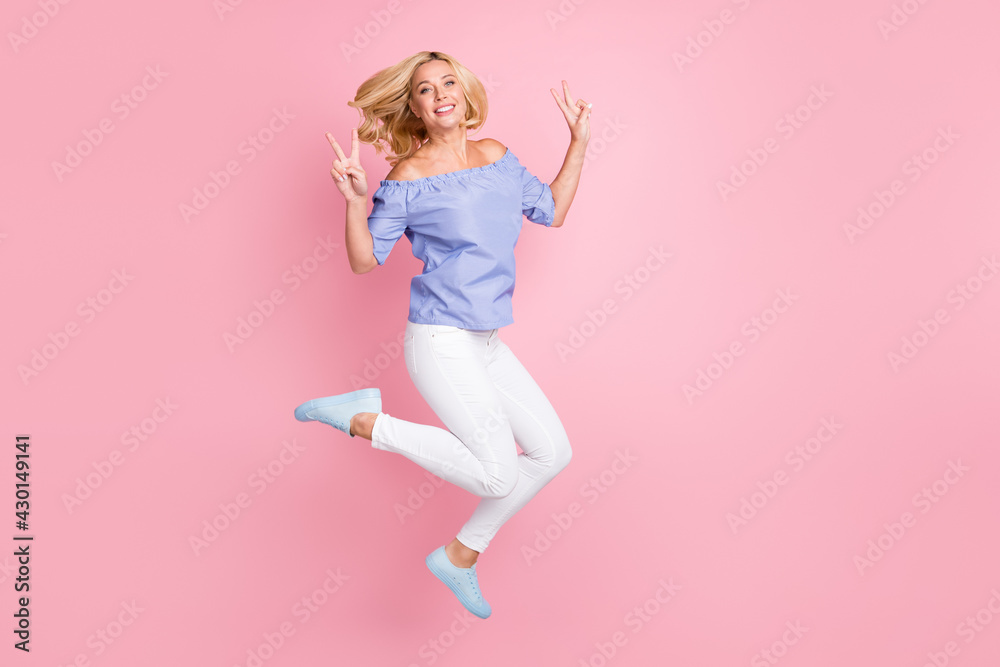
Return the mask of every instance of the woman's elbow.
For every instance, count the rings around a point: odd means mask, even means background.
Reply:
[[[360,263],[352,263],[351,266],[353,273],[358,275],[367,273],[371,271],[379,265],[374,256],[371,256],[369,261]]]

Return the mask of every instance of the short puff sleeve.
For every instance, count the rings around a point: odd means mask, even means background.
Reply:
[[[373,208],[368,218],[368,227],[373,239],[373,253],[379,265],[383,265],[392,248],[403,234],[407,226],[406,199],[406,190],[402,187],[390,185],[381,185],[373,195]]]
[[[542,182],[522,166],[521,171],[522,193],[522,212],[531,222],[551,226],[554,220],[555,206],[553,196],[549,185]]]

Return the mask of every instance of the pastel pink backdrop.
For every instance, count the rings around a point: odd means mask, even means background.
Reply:
[[[998,387],[998,81],[997,4],[984,0],[954,3],[578,2],[310,2],[50,3],[18,0],[5,5],[5,148],[0,253],[3,281],[3,406],[1,607],[9,627],[14,609],[14,435],[31,435],[31,653],[22,655],[6,632],[3,665],[721,665],[996,665],[1000,661]],[[574,445],[573,463],[504,528],[480,561],[480,578],[495,615],[472,619],[425,569],[424,555],[453,536],[477,501],[463,490],[433,482],[418,466],[291,414],[301,401],[366,385],[381,387],[387,412],[440,426],[409,380],[396,341],[406,321],[409,278],[421,269],[403,238],[382,269],[353,276],[343,251],[344,203],[331,180],[327,130],[346,146],[358,116],[346,103],[369,75],[425,48],[452,54],[489,84],[491,112],[481,135],[502,140],[534,174],[549,183],[560,168],[570,133],[549,91],[566,78],[573,94],[593,103],[593,139],[578,193],[563,229],[524,226],[517,250],[516,322],[500,332],[556,406]],[[361,151],[372,189],[389,166],[366,145]],[[859,206],[882,214],[854,230]],[[69,173],[52,167],[89,148]],[[186,220],[181,205],[204,207]]]

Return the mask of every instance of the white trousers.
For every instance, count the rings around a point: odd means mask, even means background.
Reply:
[[[372,448],[401,454],[435,475],[482,498],[456,538],[470,548],[482,553],[503,523],[528,502],[571,461],[571,449],[566,432],[549,400],[498,334],[498,330],[469,330],[453,326],[417,324],[407,321],[404,339],[404,354],[409,374],[421,395],[448,430],[395,418],[384,412],[378,414],[372,432]]]

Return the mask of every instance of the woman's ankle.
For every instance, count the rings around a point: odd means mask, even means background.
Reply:
[[[362,437],[372,441],[372,433],[377,415],[376,413],[357,413],[351,419],[349,429],[353,435]]]
[[[456,538],[445,547],[445,552],[449,559],[456,567],[469,568],[478,561],[479,552],[467,547]]]

